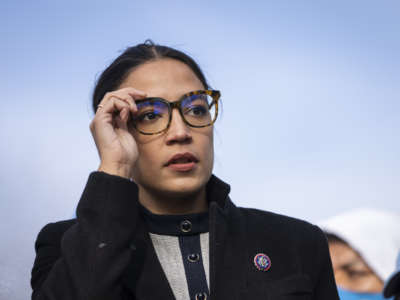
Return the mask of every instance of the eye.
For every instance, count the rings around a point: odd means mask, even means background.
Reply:
[[[142,122],[148,122],[155,121],[162,117],[162,114],[156,111],[150,111],[141,114],[137,117],[137,121]]]
[[[194,116],[198,116],[198,117],[206,115],[208,110],[207,108],[201,105],[192,105],[186,109],[185,114],[188,114]]]
[[[350,269],[346,272],[348,272],[349,277],[353,278],[357,278],[369,276],[371,273],[369,271],[365,270],[358,270]]]

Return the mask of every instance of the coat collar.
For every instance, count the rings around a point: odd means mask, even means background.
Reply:
[[[209,204],[209,208],[211,208],[211,206],[214,202],[216,204],[224,211],[228,208],[229,204],[228,202],[230,202],[228,196],[230,192],[230,185],[226,183],[214,175],[212,175],[209,180],[206,186],[206,188],[207,200]]]
[[[127,269],[123,279],[123,285],[134,296],[133,299],[171,300],[175,299],[164,272],[158,259],[147,229],[145,222],[141,216],[137,216],[139,220],[136,229],[134,239],[134,248],[132,251],[131,262]]]
[[[245,261],[247,254],[243,246],[245,242],[245,229],[244,218],[240,216],[240,212],[231,201],[228,195],[230,191],[230,186],[212,174],[206,186],[207,198],[209,203],[210,261],[210,291],[212,299],[236,299],[245,289],[246,280]],[[134,240],[135,250],[132,250],[132,259],[123,279],[123,284],[137,299],[168,300],[173,300],[174,296],[156,254],[145,223],[139,213]]]

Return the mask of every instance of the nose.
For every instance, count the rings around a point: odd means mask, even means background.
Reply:
[[[172,112],[172,117],[170,125],[167,131],[166,140],[167,144],[170,145],[176,143],[190,143],[192,140],[192,136],[191,131],[189,127],[184,121],[182,117],[177,109],[173,109]]]

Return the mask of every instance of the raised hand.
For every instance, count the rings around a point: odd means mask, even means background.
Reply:
[[[96,144],[97,149],[100,157],[101,162],[98,170],[111,174],[127,178],[131,178],[132,168],[138,157],[138,150],[136,142],[128,127],[128,121],[132,114],[137,112],[135,101],[143,98],[147,95],[142,91],[130,87],[124,88],[105,94],[99,105],[95,116],[90,125],[90,129]]]

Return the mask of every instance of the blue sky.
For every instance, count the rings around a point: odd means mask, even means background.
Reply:
[[[223,113],[216,126],[215,147],[216,151],[215,174],[232,185],[232,199],[236,204],[287,214],[314,222],[349,209],[366,206],[384,210],[399,211],[400,143],[397,137],[400,127],[400,5],[398,1],[246,1],[153,1],[138,3],[134,1],[3,1],[0,5],[1,62],[0,79],[2,89],[0,162],[3,169],[0,179],[0,215],[3,220],[0,229],[10,247],[0,251],[0,295],[13,295],[11,299],[26,299],[29,292],[28,279],[33,256],[33,243],[37,233],[45,223],[71,217],[86,181],[88,174],[98,166],[98,156],[88,128],[91,119],[90,96],[96,77],[125,47],[150,39],[188,52],[199,62],[213,87],[222,92]]]

